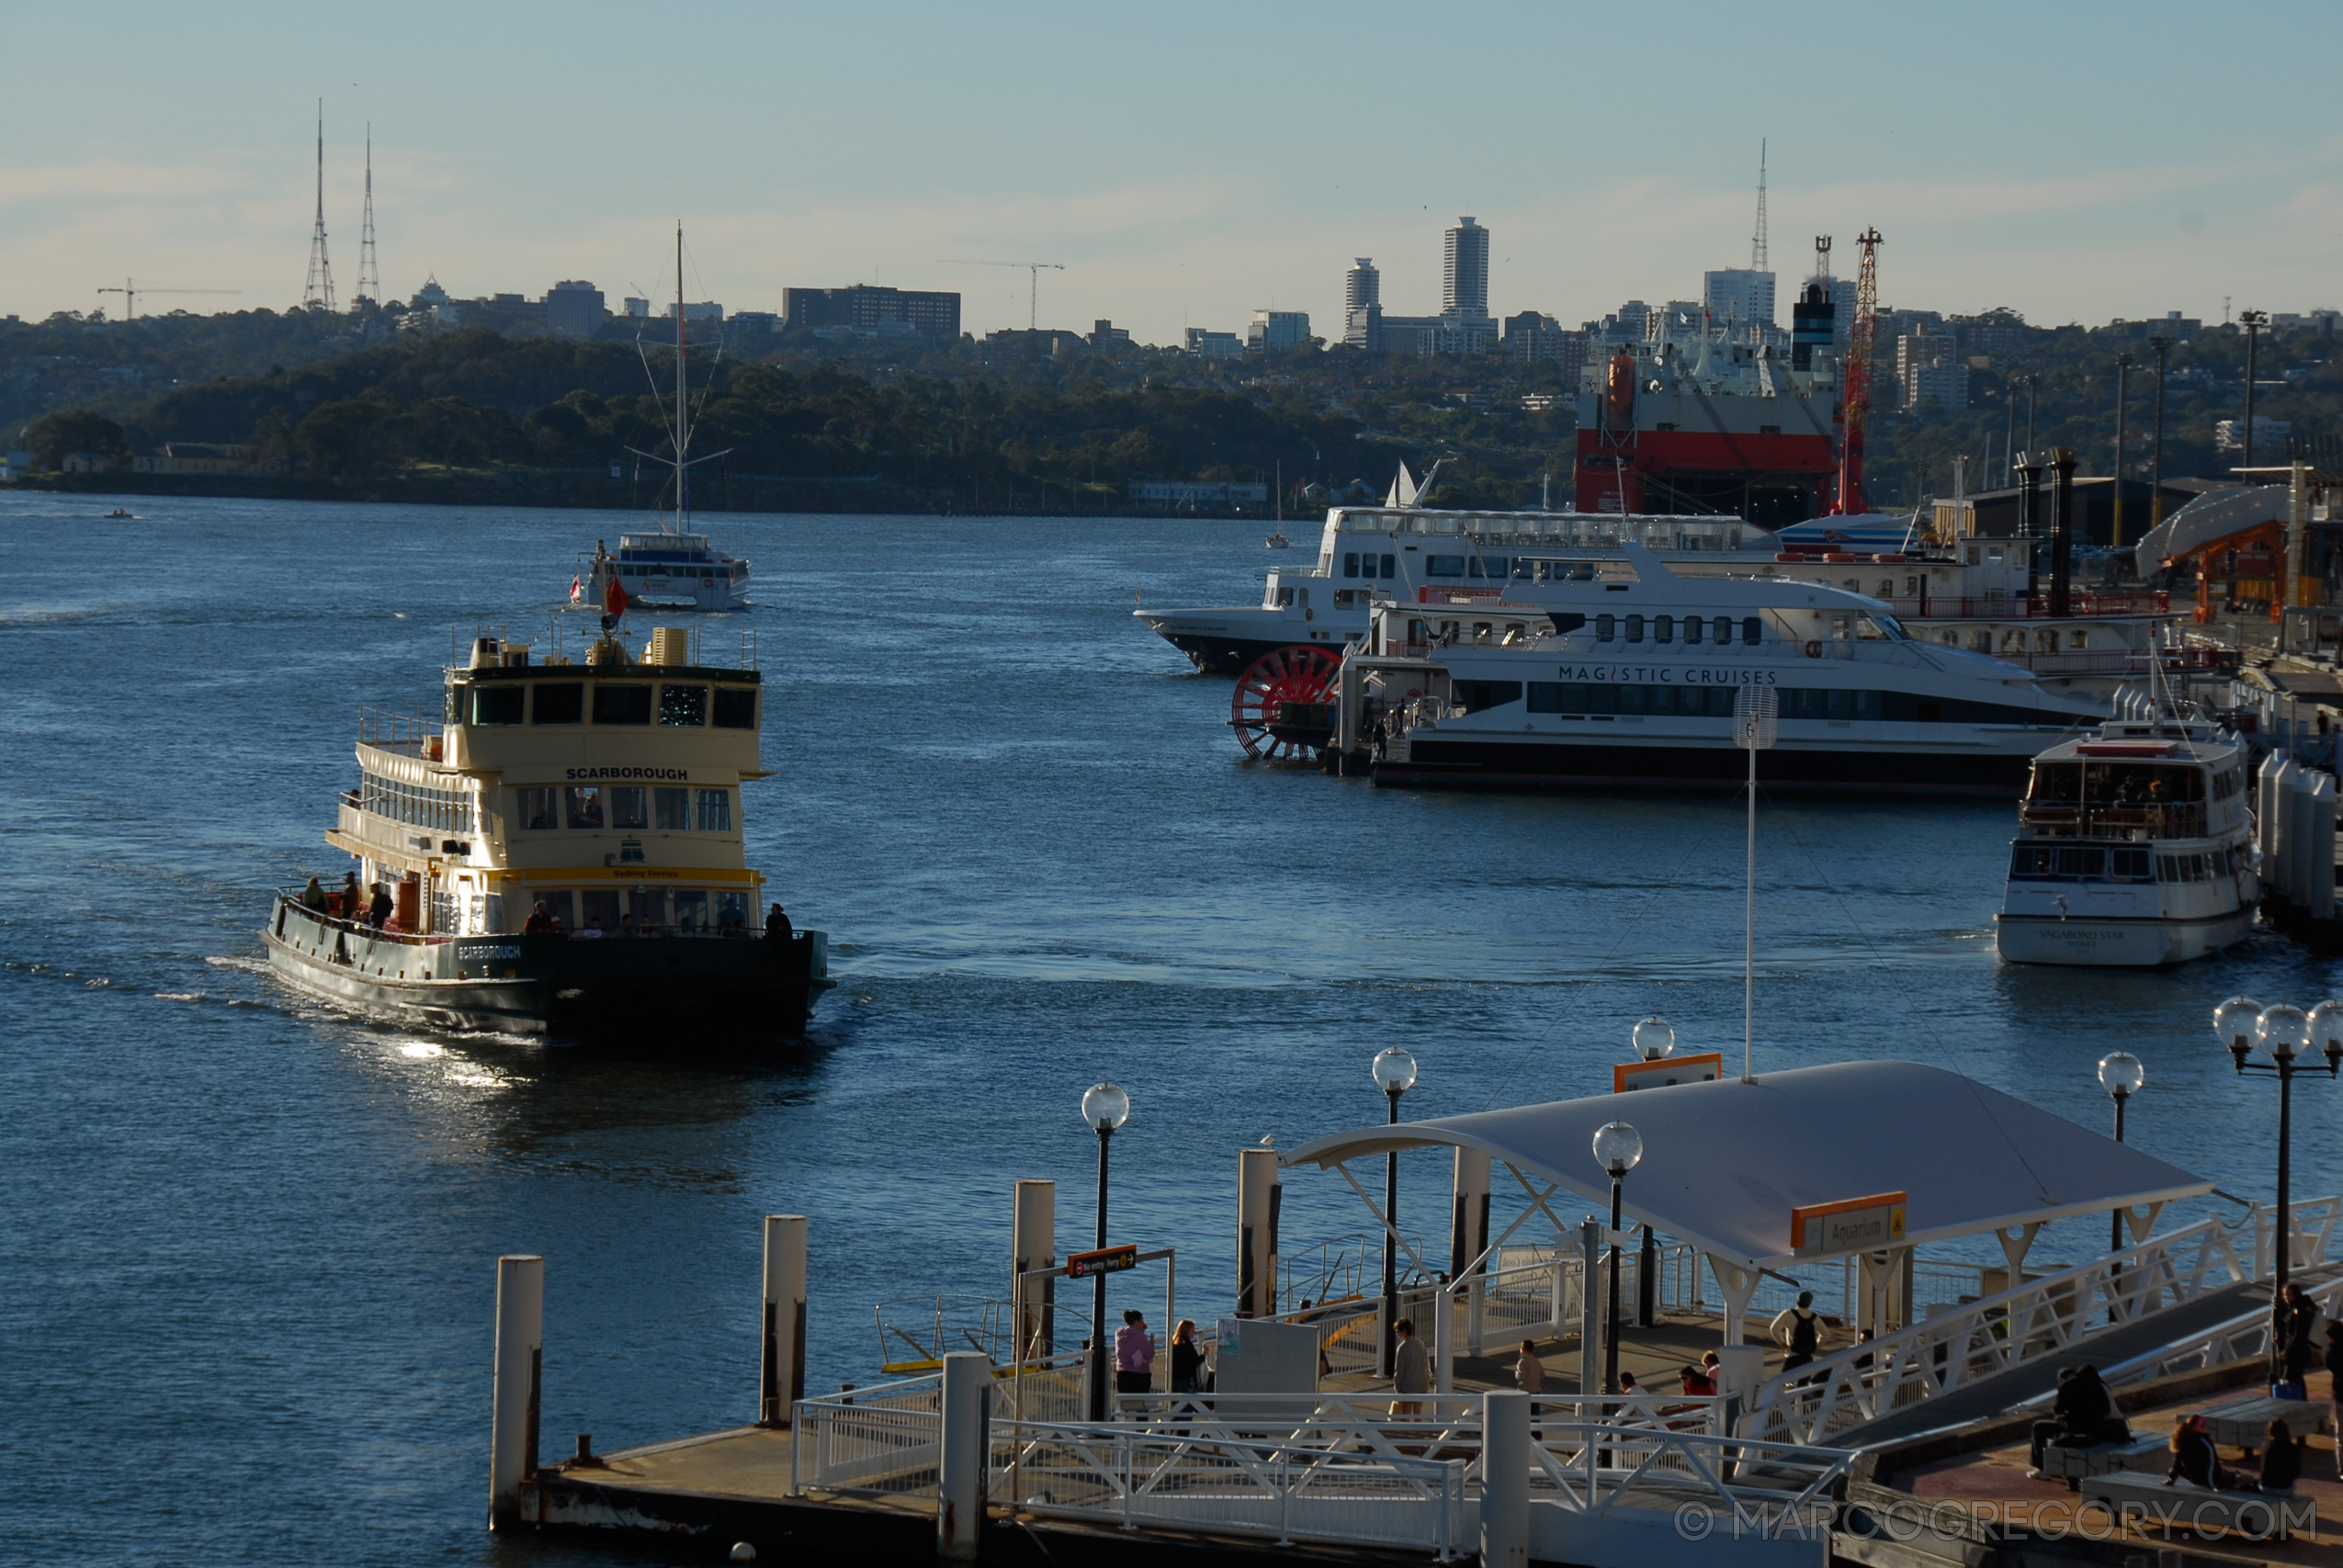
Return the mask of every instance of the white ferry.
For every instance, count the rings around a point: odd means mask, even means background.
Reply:
[[[1538,558],[1529,562],[1548,591],[1536,604],[1493,600],[1468,608],[1396,604],[1376,606],[1364,648],[1343,660],[1331,705],[1286,705],[1288,736],[1328,745],[1342,772],[1367,771],[1379,784],[1539,788],[1597,784],[1736,785],[1745,761],[1733,741],[1734,693],[1746,685],[1779,693],[1779,741],[1760,767],[1770,787],[1908,792],[2014,791],[2043,748],[2105,714],[2103,703],[2047,690],[2032,673],[1978,653],[1914,639],[1883,602],[1832,587],[1771,578],[1683,577],[1642,546],[1625,543],[1622,563]]]
[[[2247,744],[2225,728],[2168,710],[2147,719],[2115,721],[2044,750],[2032,765],[1997,931],[1997,951],[2009,962],[2087,966],[2152,967],[2178,964],[2219,952],[2249,935],[2261,889],[2253,856]]]
[[[652,607],[674,607],[718,613],[744,607],[751,573],[750,562],[716,552],[705,534],[662,530],[622,534],[612,566],[632,601]],[[585,604],[588,585],[583,572],[572,585],[572,601]]]
[[[1491,603],[1557,604],[1545,575],[1555,552],[1614,552],[1631,543],[1653,551],[1681,576],[1759,575],[1842,589],[1885,602],[1914,637],[2016,662],[2052,686],[2099,696],[2145,676],[2156,631],[2172,621],[2168,594],[2075,595],[2068,616],[2050,618],[2045,597],[2032,592],[2027,542],[1977,537],[1934,552],[1868,547],[1908,534],[1908,519],[1821,519],[1772,535],[1731,516],[1567,513],[1481,513],[1420,510],[1387,502],[1385,506],[1330,508],[1316,558],[1305,567],[1271,569],[1260,604],[1202,608],[1140,608],[1135,617],[1181,650],[1201,672],[1236,676],[1273,651],[1314,646],[1334,654],[1366,632],[1371,604],[1390,599],[1449,608]]]
[[[606,630],[581,665],[560,656],[532,663],[529,647],[486,636],[473,642],[468,664],[445,670],[442,721],[361,719],[357,786],[344,794],[326,841],[356,863],[342,888],[283,891],[264,938],[275,973],[296,987],[340,1001],[447,1026],[606,1037],[678,1046],[800,1034],[828,979],[825,936],[767,919],[765,878],[745,863],[741,786],[764,776],[758,747],[764,689],[756,668],[714,666],[696,658],[685,629],[660,626],[637,656]]]

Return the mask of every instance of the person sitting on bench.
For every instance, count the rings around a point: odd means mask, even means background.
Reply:
[[[2051,1442],[2065,1447],[2085,1447],[2129,1438],[2129,1428],[2115,1413],[2112,1397],[2093,1366],[2087,1364],[2060,1370],[2052,1419],[2032,1423],[2029,1479],[2043,1479],[2043,1450]]]
[[[2203,1415],[2193,1415],[2185,1418],[2176,1428],[2169,1444],[2173,1459],[2164,1484],[2170,1485],[2182,1479],[2205,1489],[2220,1489],[2228,1477],[2218,1460]]]

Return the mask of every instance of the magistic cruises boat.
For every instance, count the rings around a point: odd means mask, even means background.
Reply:
[[[1997,951],[2009,962],[2086,966],[2152,967],[2181,963],[2220,951],[2246,938],[2252,927],[2261,886],[2253,860],[2247,745],[2225,728],[2160,706],[2149,719],[2114,721],[2045,750],[2033,762],[1997,930]]]
[[[2156,632],[2172,622],[2166,593],[2073,594],[2066,616],[2050,616],[2048,597],[2033,591],[2027,542],[1975,537],[1941,549],[1876,548],[1910,532],[1909,518],[1887,524],[1835,518],[1798,525],[1774,536],[1730,515],[1439,512],[1390,504],[1330,509],[1316,558],[1304,567],[1272,569],[1258,604],[1186,609],[1141,607],[1136,618],[1181,650],[1201,672],[1237,676],[1271,654],[1315,647],[1331,656],[1365,633],[1372,604],[1396,600],[1448,610],[1491,604],[1560,604],[1550,577],[1557,553],[1585,558],[1636,544],[1655,553],[1679,576],[1761,575],[1846,590],[1885,602],[1915,638],[1990,655],[2025,668],[2049,686],[2100,696],[2145,676]]]
[[[2047,690],[2030,672],[1977,653],[1912,638],[1883,602],[1843,590],[1781,579],[1680,576],[1642,546],[1622,545],[1627,576],[1577,570],[1567,559],[1537,563],[1550,591],[1537,605],[1495,601],[1466,611],[1393,603],[1376,607],[1364,647],[1343,660],[1332,705],[1288,704],[1279,716],[1294,735],[1313,724],[1344,772],[1369,771],[1378,784],[1523,788],[1603,784],[1732,785],[1742,777],[1745,759],[1733,741],[1735,692],[1749,686],[1778,694],[1780,739],[1760,767],[1770,786],[1838,790],[2016,792],[2037,752],[2105,714],[2104,704]]]
[[[583,661],[532,662],[530,648],[485,636],[473,643],[468,663],[444,671],[443,722],[361,718],[357,786],[344,794],[327,843],[353,857],[359,900],[302,889],[281,892],[264,936],[274,972],[294,987],[339,1001],[447,1026],[612,1038],[668,1048],[703,1047],[800,1034],[828,979],[824,934],[766,925],[767,882],[744,861],[741,786],[767,775],[758,757],[763,686],[756,668],[713,666],[696,657],[685,629],[661,626],[634,655],[606,627]],[[378,885],[387,896],[387,919],[368,919]]]

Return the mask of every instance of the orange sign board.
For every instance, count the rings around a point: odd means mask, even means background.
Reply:
[[[1832,1202],[1792,1208],[1791,1251],[1800,1257],[1829,1256],[1899,1246],[1905,1233],[1905,1207],[1908,1195],[1901,1190]]]
[[[1696,1082],[1715,1081],[1722,1077],[1722,1056],[1720,1053],[1703,1053],[1614,1065],[1614,1093]]]
[[[1105,1248],[1070,1255],[1065,1262],[1069,1279],[1081,1279],[1107,1273],[1128,1270],[1136,1267],[1138,1251],[1137,1244],[1126,1244]]]

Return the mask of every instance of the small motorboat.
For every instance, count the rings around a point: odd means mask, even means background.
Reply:
[[[1265,540],[1265,547],[1272,549],[1285,549],[1290,547],[1290,540],[1281,532],[1273,532]]]
[[[105,515],[108,520],[135,520],[135,515],[123,508],[119,506]]]

